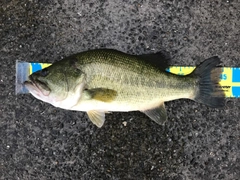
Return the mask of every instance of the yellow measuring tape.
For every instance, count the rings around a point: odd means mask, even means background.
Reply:
[[[224,91],[227,98],[228,97],[232,97],[239,98],[240,96],[240,68],[228,67],[217,67],[222,69],[222,73],[220,77],[220,85]],[[180,66],[172,66],[166,71],[179,75],[186,75],[191,73],[195,68],[196,67]],[[46,63],[27,63],[29,68],[29,72],[28,75],[32,73],[47,67],[51,65],[52,64]],[[16,90],[16,93],[21,92]],[[17,75],[18,77],[18,73],[17,71]]]
[[[224,90],[226,98],[227,97],[232,97],[239,98],[240,96],[240,68],[228,67],[217,67],[222,69],[222,72],[220,76],[220,81],[219,83],[223,90]],[[195,68],[196,67],[187,67],[173,66],[169,68],[169,72],[180,75],[186,75],[191,73]]]

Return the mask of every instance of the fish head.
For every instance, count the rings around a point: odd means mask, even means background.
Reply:
[[[57,107],[61,107],[67,109],[68,106],[73,106],[70,104],[75,102],[77,97],[79,98],[83,89],[84,85],[84,75],[79,69],[68,66],[65,64],[57,63],[38,71],[30,75],[28,80],[24,82],[24,84],[31,94],[38,99],[51,104]],[[63,101],[64,103],[65,105],[63,105]]]

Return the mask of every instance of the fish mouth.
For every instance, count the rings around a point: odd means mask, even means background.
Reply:
[[[42,95],[47,96],[49,95],[51,91],[45,83],[37,79],[36,79],[32,77],[34,76],[30,75],[28,80],[24,82],[24,85],[33,95],[42,96]]]

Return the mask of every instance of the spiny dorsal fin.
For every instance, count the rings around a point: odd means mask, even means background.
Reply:
[[[153,109],[148,109],[150,110],[141,111],[144,113],[151,119],[157,123],[161,125],[162,125],[166,122],[167,118],[167,114],[164,103],[161,104],[161,105]]]
[[[103,112],[92,110],[91,111],[87,111],[88,116],[89,118],[92,122],[94,124],[98,127],[101,128],[103,125],[105,121],[105,113]]]
[[[156,52],[158,53],[148,54],[139,55],[137,56],[145,62],[157,68],[165,71],[165,69],[169,67],[169,63],[170,59],[169,57],[161,52]]]

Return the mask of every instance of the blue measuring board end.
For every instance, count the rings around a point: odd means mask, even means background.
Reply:
[[[240,82],[240,68],[233,68],[232,73],[232,82]]]
[[[234,97],[240,97],[240,87],[234,86],[232,88],[232,93]]]

